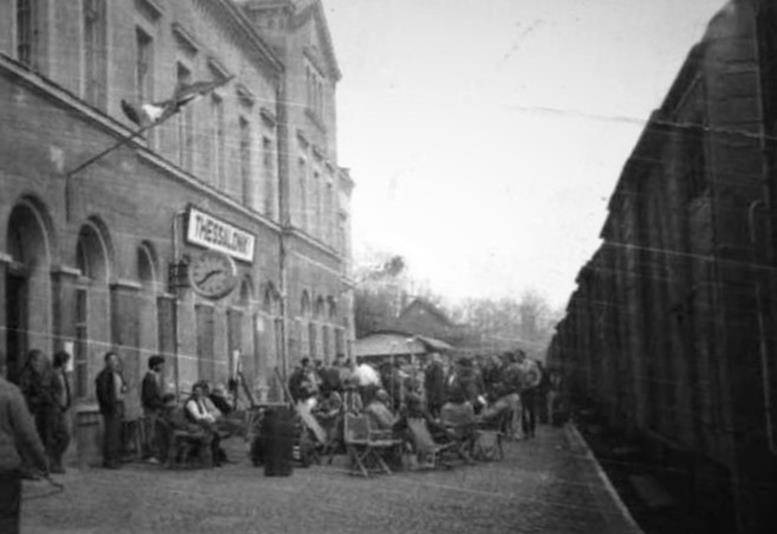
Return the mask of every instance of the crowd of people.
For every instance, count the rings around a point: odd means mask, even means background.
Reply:
[[[530,439],[534,437],[538,416],[551,423],[560,385],[560,375],[544,369],[541,362],[528,358],[523,350],[518,349],[495,356],[460,357],[454,361],[439,354],[432,354],[425,365],[419,366],[397,356],[380,362],[363,362],[358,365],[340,356],[330,366],[304,358],[291,374],[288,383],[288,392],[296,405],[311,413],[324,430],[327,443],[336,440],[342,434],[342,415],[346,413],[367,414],[372,429],[388,431],[401,436],[406,428],[408,415],[425,418],[430,427],[467,428],[479,423],[495,422],[502,433],[514,439]]]
[[[494,356],[461,357],[455,361],[434,353],[423,366],[395,357],[379,363],[355,363],[340,355],[330,366],[304,357],[289,377],[287,393],[297,406],[314,418],[323,442],[332,443],[342,439],[343,414],[366,414],[372,428],[403,436],[409,431],[412,421],[424,420],[430,428],[464,428],[477,422],[498,421],[501,431],[512,438],[534,438],[539,409],[550,423],[559,397],[561,376],[544,370],[540,361],[529,359],[521,349]],[[72,398],[66,370],[70,355],[58,351],[51,360],[40,350],[31,350],[20,375],[18,387],[0,376],[0,531],[17,532],[21,482],[24,472],[64,473],[63,456],[70,442],[68,415]],[[220,440],[242,430],[243,419],[233,417],[238,412],[233,390],[197,381],[189,397],[181,405],[174,394],[164,392],[164,357],[155,354],[148,359],[148,369],[139,387],[143,427],[142,457],[153,463],[176,463],[176,454],[196,452],[203,466],[221,466],[227,459]],[[111,469],[120,467],[124,449],[125,409],[130,387],[122,373],[118,354],[110,350],[104,357],[104,367],[95,380],[95,392],[103,422],[103,467]],[[187,444],[183,449],[176,446],[179,442]]]

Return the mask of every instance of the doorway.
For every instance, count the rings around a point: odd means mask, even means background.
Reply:
[[[6,315],[5,327],[6,331],[5,346],[0,348],[0,354],[4,348],[5,360],[0,363],[5,365],[5,374],[10,381],[17,382],[25,362],[27,352],[32,349],[38,349],[47,353],[52,349],[51,322],[51,300],[50,247],[46,211],[35,199],[25,197],[11,210],[6,229],[6,249],[10,259],[4,275],[5,288],[5,299],[2,304]]]
[[[17,384],[28,348],[27,334],[28,330],[27,280],[22,274],[10,272],[6,276],[5,282],[6,288],[6,376],[9,381]]]

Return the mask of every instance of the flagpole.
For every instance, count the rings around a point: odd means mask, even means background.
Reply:
[[[66,219],[70,220],[71,211],[70,190],[70,180],[73,175],[93,164],[112,152],[136,139],[148,130],[163,123],[180,111],[175,109],[175,111],[160,118],[158,121],[152,122],[140,128],[129,135],[124,137],[120,140],[65,174],[65,205]]]
[[[167,108],[164,113],[159,119],[148,124],[120,140],[65,174],[65,203],[66,219],[70,221],[70,178],[78,172],[93,164],[110,153],[134,140],[152,127],[160,125],[179,112],[183,106],[195,99],[206,94],[230,81],[235,76],[230,76],[219,81],[210,83],[200,82],[187,86],[178,86],[172,99],[168,101]]]
[[[157,125],[167,119],[166,117],[163,121],[155,122],[146,125],[129,135],[123,138],[119,141],[81,164],[74,169],[68,172],[66,176],[71,176],[96,162],[111,152],[117,149],[135,139],[152,127]]]

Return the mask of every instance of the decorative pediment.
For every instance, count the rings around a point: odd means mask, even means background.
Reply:
[[[212,56],[208,58],[207,63],[209,68],[213,73],[216,78],[224,80],[230,78],[232,75],[228,69],[215,57]]]
[[[161,17],[164,11],[164,9],[160,1],[161,0],[136,0],[136,4],[141,12],[148,18],[152,20],[155,20]]]
[[[260,114],[263,120],[271,127],[275,127],[277,123],[277,119],[275,115],[269,109],[265,107],[260,107]]]
[[[255,103],[256,99],[255,95],[248,87],[241,83],[237,83],[235,87],[236,87],[236,91],[239,98],[244,104],[251,106]]]
[[[301,145],[305,150],[309,147],[310,143],[302,130],[298,129],[296,133],[299,141]]]
[[[200,50],[200,46],[191,32],[186,29],[183,25],[175,21],[172,25],[172,29],[173,33],[181,45],[191,54],[195,54]]]
[[[336,82],[340,80],[342,75],[335,55],[331,37],[322,4],[320,0],[314,0],[312,3],[300,11],[295,17],[295,27],[298,28],[311,23],[315,25],[316,31],[316,42],[312,42],[305,49],[306,55],[311,55],[311,62],[330,78]]]

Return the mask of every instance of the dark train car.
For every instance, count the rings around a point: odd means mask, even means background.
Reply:
[[[564,318],[549,349],[548,361],[564,370],[567,392],[574,405],[595,410],[605,425],[641,442],[653,461],[683,480],[689,494],[709,509],[710,516],[720,527],[743,532],[777,532],[777,312],[775,196],[777,185],[777,1],[741,0],[731,2],[713,18],[702,41],[691,52],[659,110],[654,112],[623,171],[609,204],[609,214],[602,231],[603,244],[580,272]]]

